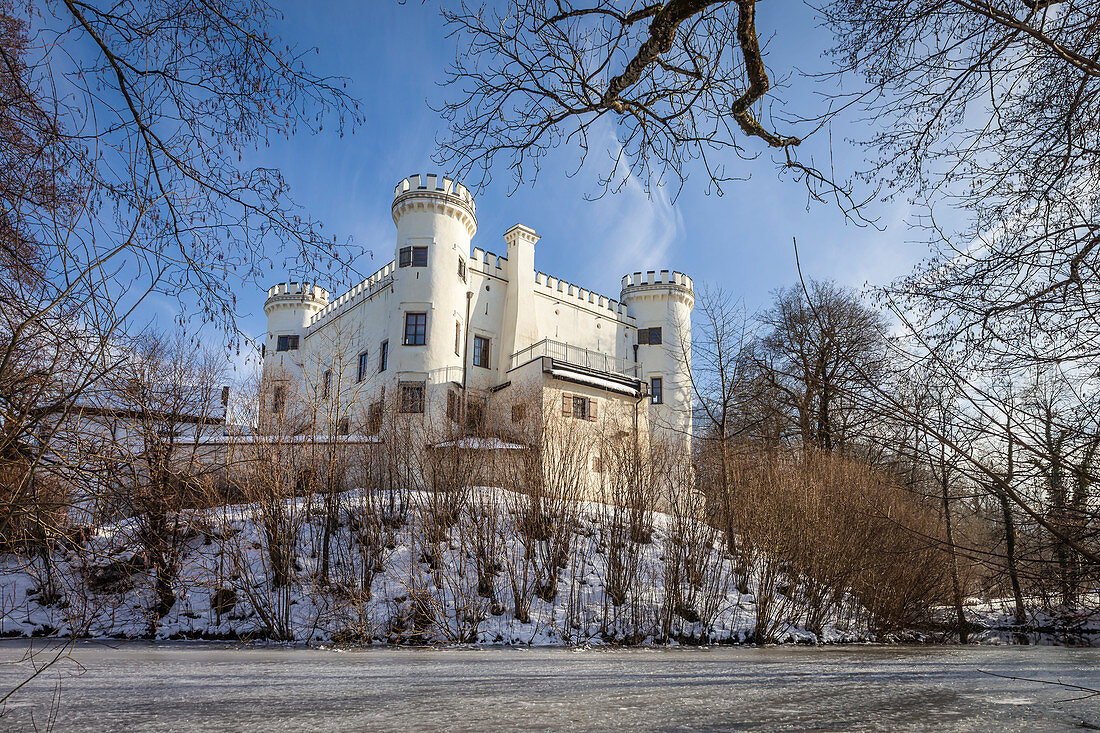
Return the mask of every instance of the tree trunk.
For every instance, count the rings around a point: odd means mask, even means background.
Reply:
[[[1002,511],[1006,540],[1006,559],[1008,572],[1012,588],[1015,608],[1014,621],[1018,626],[1026,623],[1026,615],[1018,572],[1018,564],[1016,554],[1016,531],[1011,507],[1007,498],[1004,494],[1000,494],[999,499]]]
[[[968,640],[968,629],[963,607],[962,593],[958,569],[956,546],[954,542],[950,509],[949,484],[946,465],[941,465],[942,471],[941,477],[942,503],[945,526],[945,533],[950,555],[950,562],[952,582],[953,598],[957,620],[959,638],[960,644],[966,644]]]

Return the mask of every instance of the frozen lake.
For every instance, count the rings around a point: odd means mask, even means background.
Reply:
[[[675,650],[453,649],[370,649],[353,651],[183,643],[123,643],[112,646],[81,641],[72,650],[73,661],[63,661],[13,696],[0,720],[0,730],[44,727],[50,703],[60,684],[57,730],[334,730],[397,729],[462,730],[562,728],[671,730],[675,729],[968,730],[976,731],[1063,730],[1100,727],[1100,699],[1066,701],[1080,694],[1051,686],[990,676],[981,671],[1100,687],[1100,650],[1041,647],[935,647],[727,648]],[[0,641],[0,687],[6,694],[28,670],[25,663],[16,664],[30,647],[27,641]],[[48,642],[35,642],[34,649],[48,649]]]

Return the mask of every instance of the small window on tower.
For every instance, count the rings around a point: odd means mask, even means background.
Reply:
[[[464,284],[467,280],[466,269],[466,264],[463,258],[459,256],[458,265],[458,275]]]
[[[405,324],[404,345],[424,345],[426,336],[426,313],[406,313]]]
[[[490,351],[491,343],[490,339],[480,336],[474,335],[474,345],[473,362],[475,366],[486,368],[490,368]]]
[[[297,350],[299,347],[299,335],[279,335],[277,342],[277,351],[283,352],[281,351]]]
[[[322,390],[322,400],[328,400],[330,396],[332,372],[330,368],[324,372]]]
[[[359,355],[358,360],[357,377],[356,381],[361,382],[364,380],[368,372],[369,367],[368,352],[364,351]]]
[[[653,404],[663,404],[663,378],[655,377],[651,379],[651,400]]]
[[[386,371],[388,364],[388,340],[382,342],[380,346],[379,365],[379,372],[383,372]]]

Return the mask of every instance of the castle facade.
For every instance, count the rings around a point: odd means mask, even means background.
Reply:
[[[624,424],[690,446],[692,390],[690,379],[690,317],[694,302],[692,279],[679,272],[664,270],[626,274],[616,299],[536,270],[535,257],[540,237],[530,228],[518,223],[503,234],[506,253],[498,256],[472,244],[477,230],[475,201],[464,185],[445,177],[429,174],[406,177],[396,187],[391,210],[396,229],[394,260],[337,298],[313,283],[279,283],[267,290],[267,329],[263,343],[266,413],[279,416],[295,410],[302,420],[321,414],[339,434],[376,434],[383,411],[391,410],[409,420],[429,420],[458,432],[477,430],[492,416],[498,427],[525,421],[531,408],[595,429],[621,430]]]

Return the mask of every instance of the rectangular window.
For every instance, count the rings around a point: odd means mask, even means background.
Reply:
[[[324,372],[322,390],[322,400],[328,400],[330,396],[331,384],[332,371],[329,369]]]
[[[455,341],[454,352],[456,356],[461,356],[462,329],[461,322],[457,321],[456,322]]]
[[[399,253],[399,267],[427,267],[427,246],[409,246],[400,248]]]
[[[277,414],[282,411],[285,400],[285,386],[276,386],[273,391],[272,402],[272,413]]]
[[[370,404],[368,411],[368,416],[367,427],[369,434],[377,434],[380,430],[382,422],[383,404],[381,400]]]
[[[488,369],[490,366],[490,353],[491,341],[487,338],[474,335],[474,342],[473,363],[476,366]]]
[[[474,398],[469,398],[465,406],[465,426],[468,431],[479,431],[484,427],[485,411],[485,401]]]
[[[425,345],[427,313],[406,313],[405,324],[404,345]]]
[[[425,382],[404,382],[400,384],[400,411],[403,413],[424,413],[424,402]]]
[[[662,344],[662,327],[653,327],[655,328],[641,329],[638,330],[638,344],[658,345]]]
[[[297,350],[299,347],[299,335],[279,335],[277,342],[277,351],[282,352],[282,351]]]
[[[466,264],[463,258],[459,256],[458,265],[458,275],[464,284],[467,280],[466,269]]]
[[[382,372],[386,371],[388,364],[388,340],[381,342],[379,357],[379,372]]]
[[[365,351],[360,353],[358,358],[357,375],[356,382],[362,382],[367,375],[369,366],[368,353]]]
[[[655,377],[651,379],[651,400],[653,404],[663,404],[663,378]]]
[[[459,396],[452,390],[448,390],[447,397],[446,415],[451,421],[458,422],[459,418]]]
[[[562,416],[593,421],[597,420],[597,400],[592,398],[567,393],[563,393],[562,398]]]

